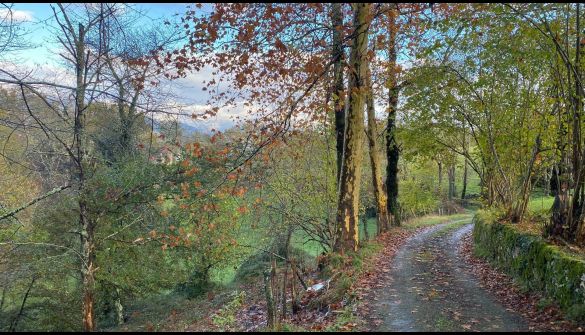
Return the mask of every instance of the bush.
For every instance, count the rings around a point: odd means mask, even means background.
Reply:
[[[195,270],[189,277],[187,281],[178,285],[178,292],[179,292],[185,295],[189,298],[195,298],[200,296],[207,292],[211,289],[212,285],[210,281],[209,275],[208,271]]]
[[[433,186],[422,179],[408,179],[401,182],[401,193],[399,199],[401,216],[405,219],[409,217],[414,217],[431,213],[436,211],[442,203],[435,193]]]
[[[567,313],[568,318],[576,322],[583,323],[585,323],[585,304],[579,304],[571,306],[568,310]]]
[[[271,266],[272,254],[262,251],[252,255],[245,260],[238,268],[235,275],[235,280],[243,280],[260,275],[262,274],[265,269]],[[291,248],[291,255],[296,261],[299,268],[303,269],[305,264],[313,257],[304,250],[297,248]],[[284,244],[277,244],[280,250],[276,250],[276,253],[283,256],[285,255]],[[278,264],[282,264],[284,261],[276,256],[276,260]]]

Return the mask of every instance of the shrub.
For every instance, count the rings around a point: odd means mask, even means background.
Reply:
[[[235,275],[235,279],[238,280],[246,279],[260,275],[267,268],[271,266],[272,255],[269,252],[261,251],[254,254],[249,257],[239,266]],[[305,264],[311,259],[311,256],[304,250],[297,248],[291,248],[291,255],[296,261],[298,266],[303,269]],[[285,255],[284,250],[276,250],[276,253],[280,255]],[[277,264],[282,264],[284,261],[280,258],[276,257]]]
[[[189,298],[195,298],[200,296],[207,292],[212,286],[209,276],[209,271],[204,271],[197,269],[190,275],[187,281],[178,285],[178,292],[184,294]]]

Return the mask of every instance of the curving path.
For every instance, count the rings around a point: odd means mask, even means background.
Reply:
[[[435,226],[411,238],[397,253],[391,264],[389,285],[377,292],[377,301],[373,304],[374,310],[383,321],[376,330],[381,331],[524,331],[529,328],[521,316],[507,310],[486,292],[468,270],[468,265],[460,258],[458,250],[463,236],[473,229],[470,219],[466,219]]]

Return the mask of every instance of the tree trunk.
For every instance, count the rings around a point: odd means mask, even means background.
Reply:
[[[354,38],[351,51],[350,61],[349,92],[351,92],[349,100],[349,106],[345,136],[344,153],[342,168],[340,190],[338,202],[337,221],[338,229],[341,229],[341,241],[336,246],[336,251],[357,250],[359,240],[358,233],[359,222],[358,218],[359,208],[359,196],[363,154],[364,113],[367,71],[367,63],[368,25],[367,18],[370,13],[371,4],[359,3],[353,5],[354,13]]]
[[[291,285],[292,305],[291,307],[293,315],[297,313],[300,309],[300,301],[299,294],[297,294],[295,282],[296,282],[296,274],[297,276],[295,262],[294,257],[290,262],[292,274]]]
[[[367,80],[368,84],[367,101],[367,117],[368,121],[367,136],[369,147],[369,152],[372,175],[372,181],[374,188],[374,192],[377,209],[377,220],[378,234],[385,232],[389,229],[389,220],[387,204],[387,195],[383,183],[381,174],[382,172],[380,159],[378,151],[377,138],[377,127],[375,117],[375,113],[373,91],[371,76],[370,72],[368,69]]]
[[[455,166],[450,166],[448,170],[448,180],[449,184],[448,199],[451,201],[456,194],[455,185]]]
[[[510,217],[511,221],[515,223],[521,221],[523,217],[527,207],[532,189],[531,178],[533,168],[539,153],[541,144],[540,135],[538,135],[535,140],[535,142],[532,153],[531,159],[524,175],[522,184],[521,189],[513,208]]]
[[[82,322],[84,331],[93,331],[95,327],[94,313],[95,259],[94,224],[91,218],[85,198],[88,192],[85,188],[86,175],[84,169],[87,159],[84,137],[85,119],[85,111],[86,107],[85,103],[86,83],[85,36],[86,32],[83,25],[79,23],[78,34],[76,41],[76,97],[75,116],[74,139],[74,146],[76,157],[78,192],[79,220],[81,239],[81,276],[83,292],[82,305]]]
[[[442,189],[443,171],[443,166],[442,162],[438,161],[437,160],[438,168],[438,186],[437,191],[438,195],[442,198],[442,194],[441,193]]]
[[[395,9],[390,9],[389,16],[389,59],[388,78],[389,100],[386,139],[386,153],[388,162],[386,172],[387,172],[386,187],[388,198],[387,207],[388,205],[388,212],[391,217],[392,225],[396,226],[400,225],[398,198],[398,172],[399,150],[395,137],[396,129],[396,118],[399,90],[397,81],[396,64],[397,57],[396,34],[396,13]]]
[[[285,246],[285,269],[283,277],[282,301],[281,308],[281,315],[282,315],[281,319],[284,320],[286,317],[287,312],[286,295],[288,283],[287,284],[288,271],[290,260],[290,242],[292,235],[293,229],[292,231],[292,226],[289,226],[286,239]],[[294,284],[294,277],[293,279],[293,286]]]
[[[121,326],[124,322],[124,311],[123,306],[121,300],[121,296],[120,289],[116,287],[115,292],[116,290],[115,307],[117,319],[117,324]]]
[[[364,228],[364,238],[367,242],[370,239],[367,227],[367,219],[365,216],[362,220],[362,224]],[[380,234],[379,227],[378,228],[378,234]]]
[[[343,25],[343,19],[341,5],[340,3],[332,3],[332,14],[333,36],[333,46],[332,55],[334,67],[334,104],[335,124],[337,163],[337,181],[340,182],[341,169],[343,157],[344,141],[345,115],[343,71],[344,50],[343,49],[343,37],[342,33]]]
[[[464,162],[463,181],[461,197],[461,200],[465,200],[467,186],[468,170],[468,165],[467,160],[465,157]]]
[[[467,186],[468,168],[468,163],[467,158],[463,155],[464,163],[463,180],[462,187],[461,200],[465,200]],[[462,141],[463,147],[463,152],[467,152],[467,143],[466,134],[465,123],[465,119],[463,119],[463,143]]]
[[[271,262],[272,263],[271,268],[271,272],[270,274],[271,280],[270,284],[272,297],[272,306],[270,307],[272,310],[273,324],[275,328],[279,325],[277,312],[277,308],[279,300],[279,293],[280,295],[278,281],[276,275],[276,269],[277,267],[276,258],[273,256],[277,253],[273,252]]]
[[[276,317],[275,304],[273,295],[272,284],[272,270],[267,269],[264,273],[265,294],[267,306],[267,326],[269,330],[274,329],[276,322]]]
[[[288,266],[289,268],[288,262],[285,262],[285,270],[283,274],[283,285],[282,290],[281,311],[281,322],[286,319],[287,311],[287,306],[286,299],[288,283],[287,284],[288,270]]]
[[[579,119],[579,131],[581,128],[581,114],[583,110],[583,102],[584,98],[583,93],[581,67],[581,42],[582,44],[581,35],[580,14],[580,3],[576,3],[576,17],[575,62],[576,66],[575,93],[575,110],[576,114]],[[585,245],[585,200],[582,195],[580,199],[579,209],[580,209],[578,214],[579,218],[577,223],[575,226],[575,239],[578,245]],[[578,188],[575,192],[577,198],[577,193],[580,188],[583,192],[583,184],[585,181],[585,172],[583,169],[583,157],[585,157],[585,152],[581,151],[581,138],[579,135],[579,153],[583,152],[583,153],[579,160],[579,167]]]
[[[129,115],[125,115],[120,121],[121,125],[120,133],[119,146],[119,153],[125,153],[129,152],[132,148],[131,149],[132,141],[132,130],[134,122],[133,116]]]
[[[95,329],[94,312],[95,262],[94,226],[90,219],[86,204],[84,200],[79,200],[80,212],[80,220],[82,228],[81,233],[81,243],[82,249],[81,254],[83,262],[82,267],[83,307],[83,327],[84,331],[92,331]]]

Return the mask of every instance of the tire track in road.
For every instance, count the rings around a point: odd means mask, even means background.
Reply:
[[[390,281],[387,286],[377,292],[378,299],[372,306],[383,322],[378,326],[377,331],[527,331],[529,326],[522,317],[499,304],[487,291],[480,286],[478,280],[469,272],[469,266],[460,256],[458,250],[461,244],[463,236],[472,230],[474,224],[454,225],[472,220],[466,219],[438,225],[413,236],[405,245],[400,248],[391,264]]]

